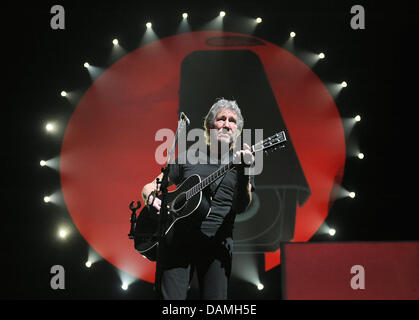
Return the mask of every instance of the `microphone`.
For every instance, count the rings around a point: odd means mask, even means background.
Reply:
[[[181,112],[180,118],[181,120],[185,120],[188,126],[190,123],[190,121],[187,117],[185,113]]]

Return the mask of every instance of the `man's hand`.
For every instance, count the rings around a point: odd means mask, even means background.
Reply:
[[[147,203],[148,206],[152,206],[153,207],[157,210],[157,214],[159,214],[161,209],[161,199],[160,199],[157,197],[155,197],[155,193],[153,191],[148,198]],[[169,210],[170,209],[170,205],[167,205],[167,209]]]
[[[253,164],[255,160],[254,156],[251,151],[250,147],[245,142],[243,145],[243,150],[238,151],[234,154],[233,159],[233,163],[236,164],[240,164],[244,166],[249,167]]]
[[[144,202],[147,206],[151,206],[155,208],[157,211],[157,213],[159,213],[161,208],[161,201],[156,195],[158,187],[156,181],[158,178],[160,182],[163,177],[163,173],[160,174],[160,175],[156,177],[153,181],[145,185],[142,191],[142,195]],[[171,184],[169,179],[169,181],[169,187]],[[168,208],[169,210],[169,206],[167,206]]]
[[[251,151],[250,147],[244,143],[243,146],[243,150],[238,151],[234,154],[233,159],[234,164],[238,165],[238,169],[237,192],[235,192],[234,205],[238,213],[244,212],[252,201],[251,185],[250,180],[250,176],[245,175],[245,167],[249,167],[254,164],[255,158]]]
[[[155,193],[151,193],[148,198],[147,201],[147,205],[150,206],[154,207],[158,212],[159,214],[161,207],[161,200],[157,197],[155,197]]]

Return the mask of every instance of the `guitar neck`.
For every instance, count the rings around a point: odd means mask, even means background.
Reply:
[[[233,159],[229,163],[221,167],[214,172],[206,178],[186,192],[187,199],[189,199],[200,192],[221,177],[234,168]],[[253,154],[259,151],[266,151],[273,148],[276,150],[279,148],[283,148],[285,143],[287,139],[284,131],[281,131],[270,137],[252,146],[251,146],[250,150]]]
[[[187,191],[187,197],[188,199],[197,194],[221,177],[223,176],[234,167],[233,161],[230,161],[229,163],[221,167],[204,179],[199,183]]]
[[[204,179],[198,184],[191,188],[187,193],[187,198],[189,198],[197,194],[221,177],[228,173],[228,171],[232,170],[234,167],[233,159],[229,163],[221,167]],[[254,154],[254,146],[252,146],[251,149],[252,154]]]

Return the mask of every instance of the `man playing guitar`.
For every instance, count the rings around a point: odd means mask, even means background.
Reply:
[[[234,145],[243,128],[244,122],[240,109],[235,101],[219,99],[210,109],[204,120],[204,125],[207,143],[207,154],[202,156],[207,158],[204,164],[190,164],[187,159],[185,164],[170,164],[169,177],[169,183],[177,186],[193,175],[197,175],[203,180],[217,170],[226,159],[241,164],[234,167],[203,191],[200,202],[205,203],[209,209],[202,212],[196,212],[174,224],[170,231],[159,244],[159,257],[156,268],[156,288],[160,299],[182,300],[187,298],[187,292],[193,272],[197,272],[201,295],[201,299],[227,299],[227,291],[229,278],[231,270],[233,245],[232,232],[236,214],[244,212],[251,202],[254,188],[254,177],[245,174],[245,167],[251,166],[254,162],[255,158],[248,145],[243,143],[243,150],[233,152]],[[156,179],[143,187],[142,195],[146,204],[159,212],[162,201],[154,195],[157,188]],[[162,179],[163,173],[156,178]]]

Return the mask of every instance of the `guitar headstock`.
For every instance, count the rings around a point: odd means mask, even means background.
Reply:
[[[285,131],[281,131],[259,142],[252,146],[252,152],[264,151],[266,153],[269,151],[275,151],[281,148],[284,148],[287,140],[285,133]]]

